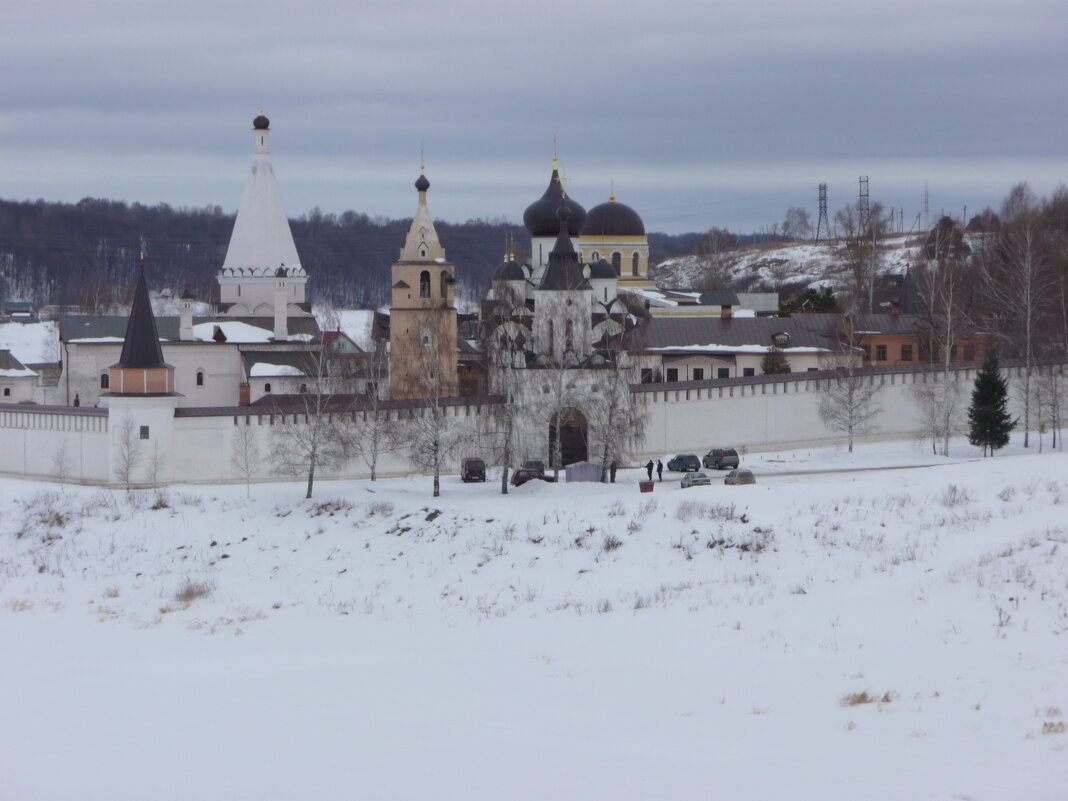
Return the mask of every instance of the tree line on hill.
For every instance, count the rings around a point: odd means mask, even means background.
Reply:
[[[224,260],[235,217],[218,206],[195,209],[88,198],[75,203],[0,200],[0,300],[31,300],[35,305],[58,304],[101,312],[128,304],[139,269],[141,239],[147,242],[153,289],[168,287],[176,292],[191,291],[197,300],[209,300],[211,282]],[[388,302],[390,266],[397,258],[411,219],[397,220],[350,211],[335,215],[314,210],[290,222],[296,246],[309,276],[308,297],[343,307],[374,307]],[[529,236],[524,227],[501,220],[469,220],[463,223],[435,222],[449,259],[458,266],[458,297],[470,302],[482,297],[492,275],[502,261],[507,241],[514,240],[520,257],[529,252]],[[686,253],[698,234],[669,235],[649,234],[652,261]]]

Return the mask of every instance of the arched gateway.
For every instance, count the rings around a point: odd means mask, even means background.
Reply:
[[[577,408],[569,407],[552,416],[549,426],[549,441],[550,465],[554,467],[563,467],[569,464],[588,460],[588,424],[585,415]],[[557,459],[558,448],[561,459]]]

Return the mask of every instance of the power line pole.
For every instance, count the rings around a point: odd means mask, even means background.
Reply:
[[[818,189],[819,215],[815,239],[817,245],[820,241],[821,232],[826,238],[830,238],[830,228],[827,210],[827,183],[820,183]]]
[[[924,230],[929,230],[929,191],[927,182],[925,179],[924,200],[923,220]]]

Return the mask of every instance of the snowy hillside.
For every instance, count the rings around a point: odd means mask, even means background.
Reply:
[[[19,799],[497,799],[961,799],[1063,799],[1068,782],[1068,455],[1012,452],[984,461],[964,443],[948,464],[913,442],[743,457],[759,476],[756,486],[681,489],[673,473],[649,495],[637,492],[638,470],[622,471],[617,485],[531,483],[502,497],[495,483],[464,485],[450,476],[435,500],[427,478],[318,484],[314,501],[304,502],[301,484],[182,488],[143,494],[0,480],[0,624],[2,703],[0,797]]]
[[[746,287],[748,291],[769,290],[785,283],[795,284],[800,288],[830,286],[848,280],[840,264],[837,243],[818,244],[756,245],[723,254],[715,258],[695,256],[686,256],[661,262],[653,273],[659,288],[685,288],[706,286],[711,276],[719,276],[724,283]],[[900,274],[916,260],[921,242],[914,236],[899,236],[880,241],[881,274]]]

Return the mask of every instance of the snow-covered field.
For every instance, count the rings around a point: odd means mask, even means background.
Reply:
[[[680,489],[674,473],[649,495],[637,492],[638,471],[622,471],[618,485],[530,484],[501,497],[497,484],[465,485],[450,476],[435,500],[427,478],[318,484],[311,503],[296,484],[187,488],[138,494],[0,480],[0,798],[7,799],[863,799],[1065,799],[1068,793],[1068,455],[1010,450],[985,461],[963,443],[949,464],[915,443],[883,444],[849,454],[833,449],[745,457],[759,478],[756,486]]]

